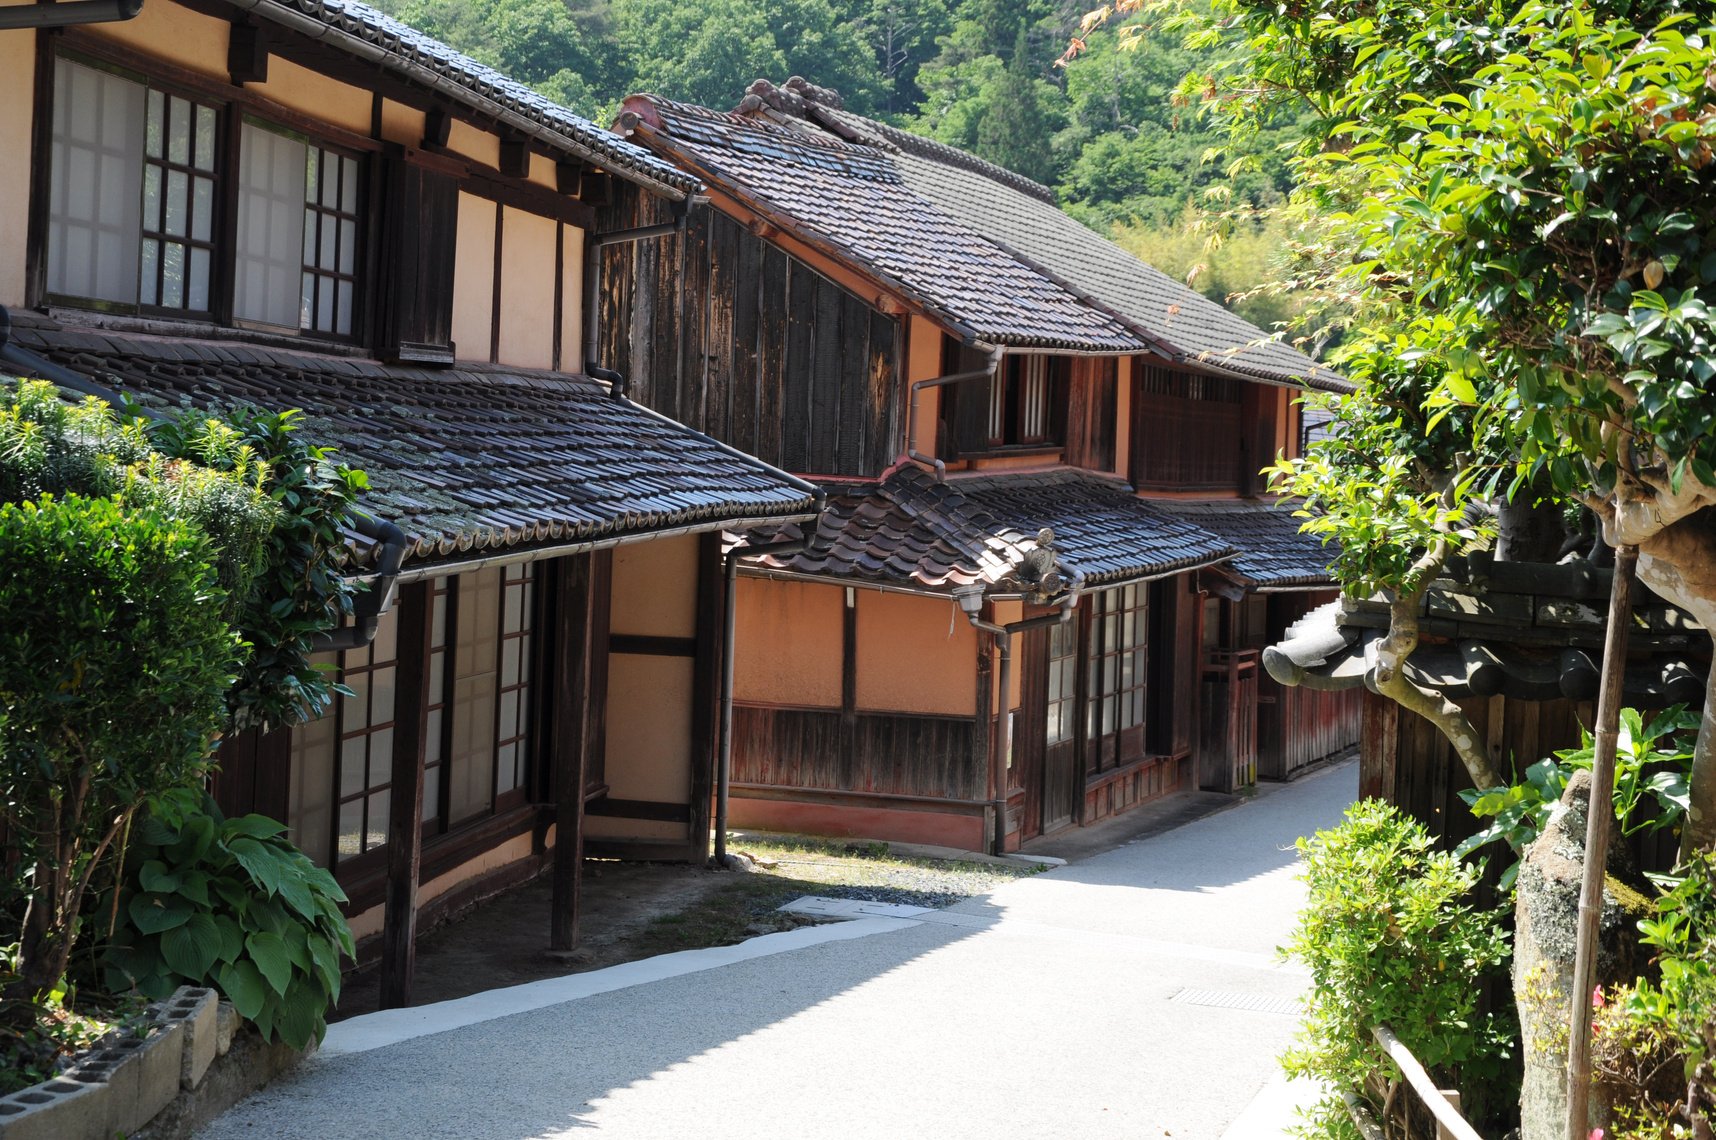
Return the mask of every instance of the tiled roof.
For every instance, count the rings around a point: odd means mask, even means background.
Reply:
[[[508,548],[604,544],[669,529],[715,530],[744,522],[806,515],[814,508],[809,485],[629,401],[612,399],[606,388],[587,378],[527,371],[426,370],[240,344],[166,339],[20,324],[13,328],[14,343],[145,402],[208,408],[241,404],[304,410],[307,437],[338,448],[338,458],[369,473],[363,508],[400,526],[412,541],[407,560],[438,560]]]
[[[350,37],[357,42],[343,42],[324,33],[320,38],[361,58],[369,59],[448,95],[486,115],[502,112],[518,117],[517,125],[558,146],[616,173],[686,194],[701,188],[697,180],[632,143],[570,111],[519,82],[388,15],[355,0],[240,0],[237,5],[273,22],[316,34],[303,23],[308,20],[332,32],[334,37]]]
[[[1242,552],[1223,568],[1250,585],[1268,587],[1333,585],[1329,568],[1335,553],[1317,536],[1300,532],[1302,519],[1293,516],[1298,504],[1292,501],[1234,500],[1212,501],[1162,500],[1157,505],[1206,531],[1222,536]]]
[[[635,96],[626,105],[644,121],[635,135],[668,156],[684,159],[712,181],[809,240],[818,241],[938,317],[988,342],[1013,346],[1121,352],[1142,352],[1147,346],[1121,322],[1029,266],[910,189],[887,154],[872,147],[845,143],[828,134],[783,127],[763,117],[712,111],[651,96]]]
[[[886,151],[908,185],[944,211],[1028,261],[1037,264],[1126,318],[1183,362],[1200,363],[1275,382],[1300,383],[1336,391],[1350,391],[1351,385],[1337,374],[1182,283],[1138,259],[1060,210],[1048,189],[949,146],[847,112],[816,109],[816,115]]]
[[[1053,529],[1055,550],[1066,579],[1083,575],[1086,588],[1210,565],[1235,553],[1230,543],[1140,501],[1123,482],[1068,470],[951,479],[941,484],[923,470],[908,465],[880,482],[833,488],[809,549],[800,554],[757,559],[767,569],[940,591],[980,581],[1002,593],[1020,592],[1014,571],[1037,545],[1036,535],[1043,526]],[[786,527],[774,537],[799,537],[799,527]]]

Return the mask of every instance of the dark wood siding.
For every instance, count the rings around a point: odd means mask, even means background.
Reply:
[[[1237,490],[1250,485],[1253,473],[1245,472],[1251,450],[1242,438],[1245,384],[1239,381],[1190,374],[1155,365],[1136,367],[1133,389],[1130,471],[1133,484],[1138,490]]]
[[[1094,470],[1109,471],[1114,469],[1118,361],[1114,358],[1073,358],[1070,363],[1065,450],[1067,464]]]
[[[377,352],[387,359],[452,361],[453,288],[459,186],[456,178],[390,157],[378,164],[381,170],[378,265]],[[487,346],[481,346],[480,355],[487,356]],[[468,356],[478,346],[466,346]]]
[[[843,722],[840,709],[801,709],[740,705],[734,709],[732,779],[734,783],[977,801],[984,795],[985,773],[973,758],[974,718],[861,712]]]
[[[903,447],[899,322],[712,208],[696,208],[683,235],[610,247],[602,252],[598,362],[625,374],[638,401],[789,470],[826,475],[877,476]],[[670,206],[631,187],[621,187],[599,216],[599,232],[668,221]]]

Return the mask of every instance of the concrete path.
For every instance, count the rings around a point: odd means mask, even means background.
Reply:
[[[768,936],[733,947],[677,954],[421,1008],[357,1017],[333,1027],[320,1055],[295,1074],[230,1111],[202,1134],[208,1140],[237,1138],[448,1137],[499,1140],[597,1135],[639,1140],[814,1138],[845,1140],[1176,1137],[1185,1140],[1271,1140],[1289,1122],[1299,1091],[1281,1081],[1274,1058],[1291,1035],[1302,976],[1275,958],[1301,897],[1291,846],[1297,836],[1335,823],[1356,792],[1356,765],[1350,762],[1267,791],[1236,807],[1004,887],[988,897],[912,919],[873,917]]]

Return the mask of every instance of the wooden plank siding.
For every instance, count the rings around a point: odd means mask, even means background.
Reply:
[[[1118,412],[1118,360],[1114,358],[1079,357],[1071,360],[1066,416],[1065,457],[1067,464],[1098,471],[1113,470],[1115,458],[1116,419]]]
[[[1253,473],[1245,470],[1249,450],[1243,437],[1244,389],[1254,387],[1235,380],[1191,374],[1155,364],[1135,368],[1131,410],[1132,422],[1131,482],[1140,491],[1238,491],[1251,485]]]
[[[901,332],[898,322],[718,211],[697,207],[681,235],[610,246],[601,253],[599,363],[628,377],[632,398],[773,464],[809,474],[874,477],[888,466],[902,449]],[[669,205],[624,185],[600,212],[599,233],[658,223],[671,218]]]
[[[1282,686],[1265,674],[1260,674],[1258,687],[1257,748],[1257,774],[1260,779],[1283,780],[1317,762],[1342,752],[1359,739],[1362,715],[1362,690],[1355,689],[1338,692],[1319,691],[1298,686]]]
[[[736,705],[734,710],[732,781],[737,784],[761,784],[784,788],[858,792],[977,801],[985,796],[984,771],[973,760],[975,725],[972,717],[859,712],[843,720],[842,710]]]

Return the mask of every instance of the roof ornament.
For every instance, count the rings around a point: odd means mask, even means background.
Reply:
[[[1052,528],[1045,526],[1037,532],[1035,548],[1024,555],[1014,575],[1027,589],[1027,595],[1034,604],[1047,604],[1062,592],[1065,583],[1055,544],[1055,535]]]
[[[804,119],[811,105],[840,111],[844,106],[843,98],[836,90],[811,84],[801,76],[794,75],[779,87],[764,77],[753,81],[737,108],[738,113],[749,114],[768,108],[783,114]]]

